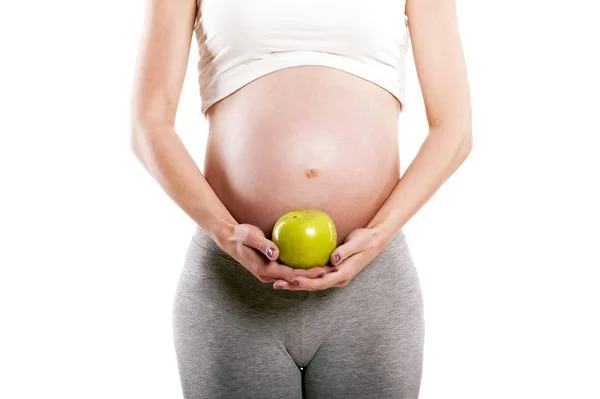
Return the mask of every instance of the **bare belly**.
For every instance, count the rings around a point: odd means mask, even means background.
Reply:
[[[399,103],[389,92],[370,82],[336,69],[318,66],[303,66],[283,69],[257,79],[211,107],[208,112],[209,132],[203,175],[237,222],[257,225],[270,239],[273,226],[279,217],[292,210],[315,209],[323,211],[330,215],[336,224],[339,245],[352,230],[365,226],[386,200],[399,179],[398,130]]]

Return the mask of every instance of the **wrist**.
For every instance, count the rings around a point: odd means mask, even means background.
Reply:
[[[373,246],[377,248],[378,250],[382,250],[393,237],[400,229],[400,227],[397,227],[390,218],[391,215],[386,215],[389,217],[384,217],[380,214],[377,214],[365,227],[372,232],[373,242]]]
[[[207,233],[219,247],[223,249],[227,244],[229,238],[233,236],[235,228],[239,223],[232,218],[225,218],[215,217],[210,224],[205,230]]]
[[[375,226],[369,227],[373,235],[373,246],[379,251],[383,250],[385,247],[393,237],[396,232],[391,229],[382,225]]]

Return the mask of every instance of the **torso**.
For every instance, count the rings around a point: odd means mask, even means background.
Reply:
[[[205,158],[204,175],[215,192],[237,222],[257,225],[270,239],[272,229],[278,218],[289,211],[304,209],[319,209],[330,215],[336,224],[339,246],[352,230],[365,226],[385,201],[400,178],[398,143],[398,120],[400,105],[390,93],[377,85],[342,71],[323,66],[301,66],[282,69],[259,78],[212,106],[208,111],[209,135]]]

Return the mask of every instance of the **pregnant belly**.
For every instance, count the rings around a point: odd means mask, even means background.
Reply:
[[[362,79],[332,68],[310,66],[283,69],[254,81],[209,109],[209,135],[203,175],[237,222],[257,225],[270,239],[273,226],[279,217],[292,210],[315,209],[323,211],[330,215],[336,224],[339,245],[352,230],[366,225],[385,201],[399,179],[399,167],[397,137],[398,103],[389,92]]]

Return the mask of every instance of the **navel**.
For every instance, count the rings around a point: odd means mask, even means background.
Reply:
[[[311,179],[318,176],[319,172],[317,169],[311,168],[306,171],[306,176],[310,179]]]

